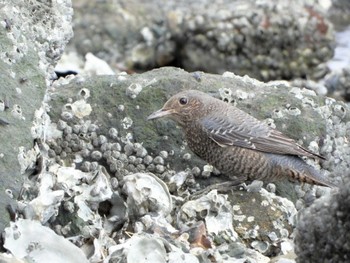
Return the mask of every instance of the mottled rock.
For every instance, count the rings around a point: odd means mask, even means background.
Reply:
[[[298,77],[316,79],[322,78],[328,71],[325,62],[333,56],[333,31],[331,23],[327,19],[324,11],[316,2],[311,5],[304,1],[294,1],[292,10],[289,1],[251,1],[216,1],[215,5],[210,4],[210,9],[207,1],[194,2],[188,7],[177,6],[176,10],[168,13],[168,20],[170,29],[181,46],[178,59],[182,67],[189,71],[202,70],[207,72],[222,73],[227,70],[232,71],[240,75],[248,75],[262,80],[281,79],[293,79]]]
[[[239,242],[252,247],[260,253],[266,256],[271,256],[280,253],[282,241],[289,238],[295,224],[296,210],[292,202],[284,198],[279,197],[263,189],[259,192],[246,193],[245,191],[233,191],[225,195],[219,194],[215,191],[213,191],[203,197],[187,202],[181,207],[177,217],[177,224],[183,227],[193,225],[196,221],[201,220],[205,222],[209,237],[211,238],[216,246],[221,246],[225,243]]]
[[[332,4],[328,12],[328,16],[331,21],[339,28],[345,27],[349,25],[350,19],[348,13],[349,15],[350,9],[350,2],[346,0],[332,0]]]
[[[190,71],[202,70],[207,72],[220,73],[229,70],[241,75],[248,75],[262,80],[303,78],[319,79],[327,73],[326,61],[333,56],[333,29],[320,5],[314,1],[302,0],[294,1],[292,10],[288,0],[272,2],[268,0],[260,1],[202,0],[198,1],[168,1],[161,3],[156,0],[141,2],[120,0],[112,2],[103,2],[93,3],[79,0],[74,2],[75,10],[75,37],[69,49],[78,51],[83,57],[89,51],[108,62],[117,70],[143,71],[162,66],[175,65]],[[130,90],[138,90],[137,85],[130,85]]]
[[[171,121],[147,122],[146,117],[152,112],[160,108],[169,97],[183,89],[199,89],[240,108],[261,120],[265,120],[304,146],[328,158],[322,165],[325,171],[333,172],[329,176],[338,183],[342,178],[335,177],[347,168],[349,160],[349,111],[346,105],[333,99],[317,96],[313,91],[289,87],[280,82],[266,84],[247,77],[239,77],[227,71],[223,76],[200,73],[191,73],[175,68],[163,68],[141,74],[91,77],[72,77],[56,81],[46,94],[49,102],[51,123],[46,126],[46,141],[42,144],[51,156],[43,154],[45,169],[23,191],[23,201],[19,204],[27,217],[37,219],[51,226],[58,233],[64,236],[77,236],[73,241],[77,246],[85,246],[96,253],[88,259],[97,261],[107,256],[119,258],[123,254],[125,244],[129,244],[128,231],[139,234],[146,246],[154,244],[156,234],[161,240],[161,244],[166,245],[168,257],[175,252],[183,257],[190,253],[205,261],[213,258],[217,261],[228,260],[248,260],[254,262],[268,262],[270,256],[293,254],[291,234],[294,229],[296,208],[292,202],[279,196],[285,185],[285,196],[294,201],[298,199],[297,205],[300,210],[328,192],[326,188],[294,185],[283,182],[275,187],[270,185],[268,193],[258,181],[242,190],[237,190],[223,194],[213,191],[205,195],[198,194],[197,190],[226,179],[213,167],[203,162],[190,152],[179,128]],[[131,97],[128,88],[134,83],[142,87],[139,93]],[[71,113],[72,119],[62,120],[62,111]],[[99,253],[101,246],[109,249],[106,256]],[[311,160],[306,160],[312,165],[319,165]],[[151,239],[144,238],[148,232]],[[81,91],[91,96],[82,96]],[[94,240],[86,244],[86,240]]]
[[[350,212],[349,208],[350,196],[350,180],[348,174],[344,179],[342,186],[338,192],[332,195],[327,195],[315,201],[313,205],[301,212],[298,222],[296,231],[295,240],[296,245],[295,249],[297,256],[297,262],[320,262],[320,258],[322,262],[349,262],[350,258],[350,224]],[[317,249],[318,253],[315,253],[315,249]]]
[[[329,96],[330,96],[334,97],[338,99],[342,99],[348,102],[350,101],[350,67],[345,67],[347,68],[343,68],[340,72],[334,72],[326,77],[325,80],[325,86],[327,87]]]
[[[11,202],[5,193],[5,189],[11,189],[14,196],[16,198],[25,177],[36,172],[37,152],[31,150],[33,146],[33,138],[42,138],[43,133],[42,124],[36,121],[44,115],[43,109],[39,110],[45,93],[46,87],[54,77],[54,65],[60,57],[68,41],[72,36],[71,20],[72,16],[71,2],[69,0],[44,2],[12,0],[13,1],[2,1],[0,11],[0,40],[1,44],[0,61],[1,80],[0,91],[0,131],[1,135],[0,158],[0,172],[1,176],[0,193],[0,231],[8,220],[5,206]],[[59,128],[63,129],[62,121]],[[50,155],[54,155],[51,150]]]
[[[163,161],[170,169],[177,170],[199,167],[203,173],[204,163],[190,152],[184,141],[182,133],[171,120],[165,120],[154,122],[146,122],[146,117],[152,112],[160,108],[169,97],[184,88],[189,89],[199,89],[234,105],[261,120],[273,121],[274,126],[288,136],[295,139],[305,147],[311,149],[328,159],[320,164],[324,170],[331,172],[330,176],[336,183],[341,179],[336,177],[349,165],[349,159],[350,149],[348,144],[350,119],[349,110],[345,104],[329,98],[318,96],[313,91],[304,89],[287,87],[283,82],[274,82],[265,84],[246,77],[239,77],[231,73],[226,73],[222,76],[216,75],[203,74],[200,82],[191,74],[181,70],[172,68],[164,68],[137,75],[124,75],[121,80],[118,75],[93,78],[88,78],[84,81],[72,79],[68,84],[57,82],[54,89],[49,92],[51,99],[50,104],[52,108],[49,114],[54,123],[59,122],[63,102],[70,98],[73,101],[79,99],[76,95],[78,89],[84,88],[91,91],[92,96],[87,99],[86,103],[92,105],[104,104],[104,107],[92,107],[91,113],[80,120],[76,118],[66,124],[73,127],[81,122],[95,123],[99,128],[95,136],[104,135],[108,143],[117,143],[121,144],[119,160],[127,167],[128,161],[126,153],[136,155],[134,143],[142,143],[148,153],[143,160],[147,170],[154,172],[159,161],[157,157],[163,151],[173,154]],[[141,92],[134,98],[128,97],[126,89],[133,83],[141,83],[143,88]],[[92,134],[85,132],[80,134],[82,140],[93,148],[89,151],[100,150],[99,144],[94,145],[89,143]],[[293,199],[293,191],[277,187],[277,192],[286,191],[285,195]],[[112,127],[118,130],[118,134],[112,138],[108,135]],[[57,144],[63,149],[62,142],[58,143],[54,141],[50,141],[54,150]],[[131,119],[130,125],[125,126],[123,122],[125,118]],[[74,155],[79,152],[68,153],[70,161],[74,159]],[[126,108],[121,113],[117,107],[122,104]],[[183,158],[185,153],[190,153],[192,158]],[[204,179],[201,183],[210,184],[211,179],[206,183]],[[297,108],[300,114],[295,114]],[[312,163],[312,159],[307,162]]]

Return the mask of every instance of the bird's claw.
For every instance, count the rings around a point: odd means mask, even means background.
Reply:
[[[197,199],[198,198],[202,196],[207,194],[213,190],[217,190],[217,192],[222,193],[226,193],[230,191],[246,190],[247,188],[245,184],[242,184],[240,181],[239,183],[235,181],[226,181],[228,182],[217,183],[209,186],[192,194],[189,198],[191,200]]]

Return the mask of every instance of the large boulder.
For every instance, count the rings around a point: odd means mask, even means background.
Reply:
[[[190,73],[174,68],[163,68],[138,75],[127,75],[107,76],[88,78],[77,77],[70,80],[63,80],[56,83],[49,93],[51,110],[49,114],[59,133],[59,137],[48,140],[50,147],[49,156],[67,164],[74,163],[79,168],[88,171],[97,164],[102,164],[113,174],[119,178],[129,173],[144,171],[155,172],[161,179],[169,176],[168,170],[182,171],[187,169],[192,177],[203,185],[210,185],[217,177],[202,178],[215,171],[207,167],[205,163],[193,154],[186,145],[182,132],[173,121],[168,119],[152,122],[145,121],[148,115],[161,107],[169,97],[183,89],[199,89],[240,108],[259,119],[267,122],[311,150],[324,156],[327,160],[319,164],[309,160],[311,164],[322,167],[332,180],[336,183],[340,181],[339,177],[349,164],[349,109],[345,104],[326,97],[320,97],[310,90],[288,87],[285,83],[277,82],[265,84],[246,77],[240,77],[228,72],[222,76],[199,73]],[[295,201],[308,190],[308,186],[301,191],[299,186],[294,187],[288,183],[282,183],[277,189],[278,193]]]
[[[75,0],[75,37],[68,50],[74,50],[83,56],[90,52],[103,59],[117,69],[133,71],[143,71],[163,66],[172,65],[178,66],[190,71],[201,70],[212,73],[222,73],[226,71],[232,71],[239,75],[247,75],[263,80],[304,78],[321,79],[328,71],[325,63],[332,57],[334,48],[333,42],[334,38],[332,24],[327,20],[325,12],[317,3],[309,4],[310,1],[300,0],[293,2],[293,8],[290,8],[290,1],[240,1],[222,0],[212,1],[204,0],[189,2],[185,1],[167,1],[161,4],[157,1],[137,2],[124,0],[92,2]]]
[[[21,213],[50,227],[58,234],[68,237],[74,236],[95,241],[89,245],[77,237],[75,244],[86,247],[90,251],[89,258],[101,259],[100,246],[108,248],[107,256],[115,259],[133,256],[128,251],[129,244],[136,251],[141,244],[148,247],[157,244],[157,251],[165,256],[163,246],[169,247],[168,256],[174,253],[182,257],[214,258],[218,260],[254,260],[258,262],[267,262],[275,255],[284,255],[293,251],[292,235],[295,225],[295,216],[297,212],[316,198],[331,191],[325,188],[281,182],[277,187],[270,183],[265,190],[257,180],[243,190],[239,188],[224,194],[214,191],[203,195],[198,190],[224,179],[218,171],[198,158],[188,149],[181,130],[173,121],[166,119],[151,122],[146,120],[148,115],[161,107],[170,96],[184,89],[199,89],[242,109],[297,140],[305,146],[327,158],[321,165],[324,170],[330,172],[329,179],[338,184],[342,179],[336,175],[341,174],[348,164],[349,110],[345,104],[325,97],[319,97],[313,91],[290,87],[283,82],[263,83],[248,77],[240,77],[228,72],[221,75],[213,75],[200,72],[189,73],[177,68],[162,68],[141,74],[128,75],[124,73],[113,76],[73,76],[58,80],[46,91],[45,102],[49,110],[45,118],[45,132],[40,149],[43,159],[43,168],[21,194],[28,198],[21,202]],[[15,248],[22,245],[16,238],[11,232],[7,232],[5,246],[15,255]],[[128,232],[139,233],[130,239],[124,234]],[[44,242],[33,235],[32,242]],[[118,245],[113,238],[126,241]],[[310,161],[310,165],[319,165]]]
[[[320,258],[324,262],[349,262],[350,258],[350,220],[349,197],[350,181],[348,177],[344,179],[342,186],[339,191],[333,195],[328,195],[318,200],[310,207],[304,210],[299,217],[295,239],[296,246],[295,250],[298,257],[296,262],[320,262]],[[316,249],[318,252],[314,253]]]
[[[46,89],[47,84],[51,81],[54,75],[54,66],[62,53],[66,44],[72,36],[72,29],[70,24],[72,16],[70,1],[53,1],[49,3],[28,1],[12,0],[8,1],[1,1],[0,16],[2,17],[0,29],[1,54],[0,65],[1,74],[0,97],[0,128],[1,132],[0,163],[0,231],[9,221],[6,205],[12,204],[12,199],[17,197],[22,186],[24,178],[32,173],[35,173],[39,150],[32,149],[34,144],[33,139],[42,136],[41,124],[35,122],[35,111],[40,108]],[[38,117],[41,112],[37,112]]]

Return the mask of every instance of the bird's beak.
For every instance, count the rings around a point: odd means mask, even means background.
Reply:
[[[150,115],[148,116],[147,120],[151,120],[154,119],[159,118],[170,115],[175,113],[173,109],[163,109],[163,108],[159,110],[154,112]]]

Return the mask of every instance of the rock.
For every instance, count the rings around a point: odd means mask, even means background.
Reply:
[[[147,69],[151,69],[155,67],[164,66],[174,60],[175,48],[175,43],[172,39],[165,24],[165,8],[170,8],[168,3],[159,3],[159,1],[153,0],[145,2],[121,1],[93,3],[79,0],[74,2],[75,18],[75,37],[71,45],[67,50],[71,51],[76,50],[83,57],[90,52],[107,62],[117,71]]]
[[[344,68],[339,72],[337,71],[330,74],[325,78],[325,86],[327,87],[329,96],[331,96],[337,98],[342,99],[348,102],[350,101],[350,68],[349,66]]]
[[[331,190],[320,187],[303,186],[281,182],[277,187],[270,185],[268,193],[258,181],[250,185],[244,191],[236,190],[225,195],[213,192],[196,198],[196,191],[224,179],[217,170],[202,161],[189,151],[180,129],[170,119],[153,122],[146,121],[146,117],[155,110],[160,108],[169,97],[183,89],[199,89],[238,107],[276,127],[305,146],[330,159],[322,164],[322,168],[331,173],[330,178],[337,183],[342,180],[336,176],[348,166],[349,110],[345,104],[329,98],[319,97],[313,91],[287,86],[282,82],[262,83],[248,77],[240,77],[228,72],[221,75],[213,75],[200,72],[191,73],[175,68],[162,68],[142,74],[86,77],[79,75],[57,80],[48,90],[46,96],[49,109],[50,122],[45,122],[46,137],[40,150],[44,160],[45,169],[39,172],[38,180],[33,180],[22,193],[27,199],[19,203],[24,215],[47,224],[59,234],[66,237],[77,236],[74,243],[87,249],[96,261],[104,257],[99,252],[101,247],[108,248],[108,257],[121,257],[129,238],[124,234],[128,231],[139,234],[141,240],[152,240],[150,244],[160,241],[167,248],[166,252],[189,257],[188,252],[206,261],[210,256],[218,260],[248,260],[268,263],[269,257],[293,254],[293,247],[290,235],[294,228],[295,202],[299,210]],[[95,240],[87,244],[84,239]],[[290,201],[276,194],[288,197]],[[189,154],[192,158],[183,158]],[[114,241],[120,240],[120,246]]]
[[[332,0],[332,4],[328,12],[328,16],[331,21],[335,24],[338,29],[340,28],[347,27],[349,24],[350,20],[348,15],[350,10],[350,5],[349,1],[345,0]]]
[[[164,68],[141,74],[108,76],[92,78],[75,77],[68,82],[56,82],[54,86],[49,92],[51,110],[49,114],[53,123],[62,122],[62,110],[74,115],[70,120],[66,121],[67,126],[59,138],[49,138],[48,142],[52,150],[57,151],[57,157],[67,163],[73,162],[76,154],[80,154],[83,149],[87,150],[84,160],[90,161],[90,154],[96,151],[101,151],[103,157],[99,162],[109,164],[109,168],[117,166],[116,176],[138,171],[135,165],[135,161],[138,157],[135,152],[134,147],[140,143],[144,146],[148,153],[144,158],[143,164],[146,171],[154,172],[161,177],[164,170],[156,167],[160,163],[153,160],[162,160],[169,169],[177,170],[191,169],[198,166],[202,172],[205,164],[189,151],[183,139],[182,133],[171,120],[164,120],[153,122],[147,122],[146,117],[155,110],[160,108],[169,97],[184,88],[189,89],[199,88],[244,110],[261,120],[265,120],[270,124],[307,147],[327,158],[322,164],[322,168],[330,172],[334,182],[340,182],[338,176],[349,164],[349,147],[348,143],[350,119],[349,108],[343,103],[329,98],[316,96],[313,91],[297,88],[289,88],[281,82],[276,82],[265,84],[246,77],[239,77],[231,73],[226,73],[222,76],[199,73],[190,73],[174,68]],[[99,135],[104,135],[108,143],[119,143],[122,147],[115,153],[117,157],[109,158],[109,150],[96,141]],[[79,102],[89,109],[83,117],[73,114],[71,105]],[[142,88],[138,95],[130,97],[127,89],[132,85],[138,85]],[[75,132],[76,125],[88,126],[93,124],[97,127],[96,132],[89,132],[88,128]],[[82,90],[90,92],[91,96],[82,102],[79,94]],[[162,150],[170,153],[171,158],[164,159],[158,156]],[[294,201],[293,191],[277,189],[284,192]],[[113,128],[119,132],[111,138],[109,132]],[[191,153],[192,158],[182,158],[187,153]],[[210,184],[211,180],[202,180],[203,184]],[[135,156],[130,164],[130,154]],[[77,135],[72,137],[70,130]],[[118,110],[122,104],[123,111]],[[60,156],[63,149],[64,157]],[[78,161],[77,168],[82,164]],[[103,105],[103,108],[96,105]]]
[[[0,231],[9,222],[8,213],[5,208],[12,201],[5,192],[11,192],[13,198],[17,198],[24,178],[41,169],[36,163],[38,158],[39,150],[32,149],[34,138],[41,138],[43,132],[41,124],[35,121],[45,112],[39,110],[46,90],[46,86],[54,76],[54,65],[60,57],[68,41],[72,36],[72,29],[71,25],[72,11],[70,1],[53,1],[49,3],[18,1],[2,1],[0,12],[2,19],[0,28],[0,41],[2,46],[0,56],[1,83],[0,88],[0,131],[1,135],[0,162],[1,185],[0,190]]]
[[[313,205],[303,211],[300,215],[296,229],[295,242],[296,246],[295,249],[297,256],[297,262],[320,262],[320,258],[324,262],[349,262],[350,258],[350,225],[349,227],[350,217],[349,203],[350,195],[350,183],[349,174],[347,174],[339,191],[332,195],[327,195],[315,201]],[[319,252],[315,253],[315,248]]]
[[[205,223],[208,235],[216,246],[220,246],[226,243],[237,242],[253,248],[260,253],[266,256],[271,256],[280,253],[282,241],[288,239],[292,232],[295,221],[295,217],[297,212],[292,202],[284,198],[279,197],[262,189],[260,192],[248,193],[245,191],[234,191],[230,192],[226,195],[219,194],[215,190],[197,199],[186,202],[180,209],[177,215],[177,225],[184,229],[188,228],[201,219]]]
[[[5,235],[6,239],[5,246],[17,259],[29,257],[36,262],[40,263],[47,262],[48,257],[54,262],[60,263],[67,262],[71,263],[78,262],[87,263],[88,261],[84,252],[69,241],[61,236],[58,235],[48,227],[42,226],[39,222],[25,219],[20,219],[16,222],[11,222],[11,227],[6,229]],[[14,262],[12,261],[2,261],[5,262]]]
[[[155,0],[139,3],[135,3],[131,1],[119,0],[112,3],[107,2],[91,3],[79,0],[74,2],[75,8],[75,37],[70,46],[69,51],[77,50],[83,58],[88,51],[105,60],[117,70],[136,71],[143,71],[167,65],[175,65],[190,71],[202,70],[206,72],[217,73],[232,71],[240,75],[248,75],[262,80],[303,78],[320,79],[328,72],[325,62],[333,56],[333,29],[324,11],[318,3],[310,3],[306,0],[294,1],[292,10],[288,0],[271,2],[266,0],[262,1],[214,1],[203,0],[190,2],[168,1],[161,4]]]
[[[177,60],[181,62],[181,66],[189,71],[202,70],[206,72],[219,73],[230,71],[242,76],[247,74],[252,77],[263,80],[304,78],[321,79],[328,71],[325,62],[333,56],[333,29],[322,8],[316,2],[309,6],[306,1],[294,1],[292,10],[288,1],[273,2],[269,1],[217,1],[214,6],[211,1],[209,9],[207,0],[201,3],[195,2],[189,7],[179,7],[175,10],[168,13],[170,31],[174,33],[177,43],[182,43]]]

